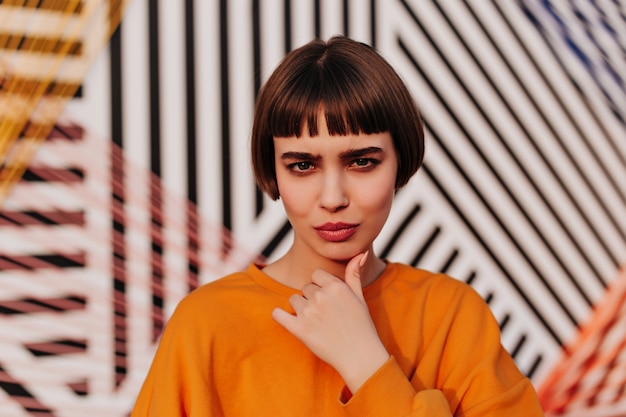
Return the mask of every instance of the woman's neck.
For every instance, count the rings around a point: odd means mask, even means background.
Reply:
[[[302,256],[293,246],[285,255],[273,263],[266,266],[263,271],[273,279],[283,284],[296,289],[300,289],[306,284],[311,282],[311,276],[315,270],[321,269],[343,280],[344,280],[346,266],[349,260],[334,260],[315,254],[310,254],[307,256]],[[386,264],[374,255],[371,247],[366,262],[361,271],[362,282],[364,287],[370,284],[384,271]]]

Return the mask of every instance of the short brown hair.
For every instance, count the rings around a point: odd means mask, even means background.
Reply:
[[[304,126],[308,126],[309,135],[313,137],[319,133],[317,119],[320,109],[324,110],[328,130],[331,135],[366,134],[390,132],[399,161],[395,185],[397,189],[406,184],[422,163],[424,152],[424,131],[421,116],[407,88],[395,71],[371,46],[338,35],[325,42],[317,39],[289,53],[274,71],[259,93],[253,120],[251,147],[253,171],[259,187],[275,200],[279,197],[275,171],[274,149],[273,138],[281,137],[301,136]]]

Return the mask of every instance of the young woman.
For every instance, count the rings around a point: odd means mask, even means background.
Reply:
[[[352,416],[359,417],[412,416],[484,416],[531,417],[543,415],[531,383],[520,372],[500,342],[499,329],[486,304],[470,287],[449,277],[377,258],[372,245],[387,219],[396,190],[404,185],[421,165],[424,148],[422,120],[408,90],[389,64],[369,46],[338,36],[327,42],[316,40],[288,54],[266,83],[257,102],[252,134],[252,163],[259,186],[274,199],[281,199],[294,232],[293,244],[284,256],[269,265],[255,265],[201,287],[183,299],[167,325],[152,365],[131,416],[238,416]]]

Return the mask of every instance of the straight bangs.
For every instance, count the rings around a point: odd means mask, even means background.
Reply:
[[[306,72],[295,78],[289,89],[283,90],[281,95],[277,96],[268,121],[266,135],[274,137],[302,137],[305,127],[309,136],[314,137],[319,133],[319,118],[322,113],[325,117],[329,135],[338,136],[381,133],[389,131],[393,125],[388,109],[395,107],[391,103],[387,103],[383,94],[376,94],[363,76],[352,68],[338,65],[334,66],[328,60],[322,65],[318,62],[305,70]]]

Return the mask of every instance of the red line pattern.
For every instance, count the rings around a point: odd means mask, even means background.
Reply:
[[[86,306],[86,299],[81,296],[69,296],[62,298],[31,298],[16,300],[0,300],[0,314],[23,314],[49,312],[57,312],[78,311],[85,310]]]
[[[49,142],[57,140],[70,141],[82,141],[84,137],[84,131],[83,127],[71,122],[65,121],[62,123],[57,123],[48,135],[47,140]]]
[[[187,293],[206,281],[244,267],[251,261],[264,262],[261,258],[238,245],[224,228],[206,221],[195,204],[164,188],[161,179],[145,168],[129,163],[123,152],[107,139],[96,138],[76,124],[63,124],[56,127],[31,164],[30,179],[17,184],[5,210],[0,210],[0,233],[18,244],[0,246],[0,327],[11,329],[10,340],[3,341],[10,349],[0,349],[0,388],[5,394],[0,401],[0,410],[8,403],[20,416],[85,415],[86,408],[98,415],[119,415],[119,410],[130,406],[141,381],[137,378],[148,370],[145,359],[151,355],[172,307]],[[55,396],[59,389],[76,396]],[[67,132],[75,132],[80,138],[64,137]],[[55,161],[54,168],[45,164],[47,160]],[[26,380],[20,378],[24,374],[33,376]]]
[[[626,265],[621,268],[617,277],[607,291],[605,299],[596,306],[595,313],[591,321],[582,327],[577,340],[565,348],[563,357],[538,390],[543,406],[547,416],[566,416],[623,417],[626,413],[626,338]]]
[[[30,412],[30,415],[40,417],[55,417],[55,414],[47,407],[31,394],[24,386],[23,382],[10,376],[0,365],[0,384],[8,391],[13,392],[16,394],[11,397],[26,410]]]
[[[152,310],[152,333],[153,341],[157,341],[162,331],[165,321],[163,313],[163,308],[165,296],[163,290],[164,275],[163,252],[164,245],[163,232],[164,221],[163,218],[163,199],[161,183],[160,179],[156,176],[150,176],[151,184],[150,188],[151,192],[150,199],[151,227],[150,235],[152,240],[151,262],[152,272],[152,284],[151,288],[153,304]]]
[[[83,212],[60,210],[51,210],[32,212],[13,211],[8,210],[0,212],[0,226],[24,226],[47,225],[68,225],[85,226],[85,216]]]
[[[199,283],[198,273],[200,262],[199,258],[200,254],[199,219],[198,220],[199,215],[197,206],[189,202],[187,206],[187,239],[188,245],[187,249],[188,255],[188,289],[191,291],[198,287]]]
[[[82,182],[84,176],[82,172],[74,168],[62,168],[44,167],[35,165],[31,165],[26,171],[21,181],[35,180],[39,181],[54,182],[71,183]]]
[[[126,258],[126,241],[124,233],[126,220],[124,205],[125,198],[124,173],[124,166],[120,148],[113,147],[111,155],[111,211],[113,219],[112,244],[112,252],[113,298],[113,312],[114,316],[113,325],[115,364],[115,385],[117,389],[125,380],[128,368],[127,353],[128,328],[127,323],[128,310],[126,289],[127,281]]]
[[[85,253],[56,253],[53,255],[19,255],[15,256],[9,255],[0,255],[0,271],[19,270],[27,270],[59,268],[63,265],[83,267],[86,262]]]
[[[73,340],[63,340],[43,342],[33,343],[28,343],[23,346],[37,356],[64,355],[67,354],[84,353],[87,348],[87,339],[75,339]]]

